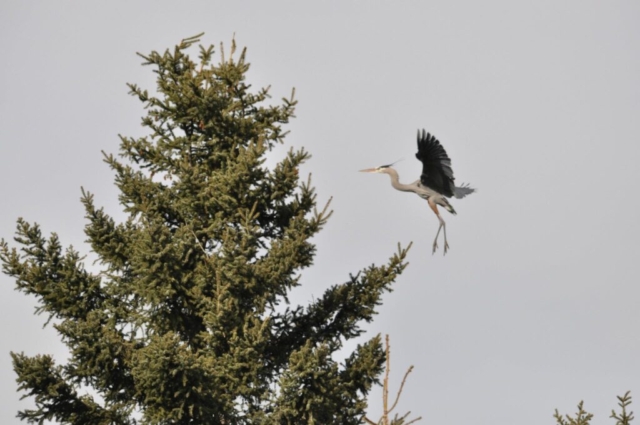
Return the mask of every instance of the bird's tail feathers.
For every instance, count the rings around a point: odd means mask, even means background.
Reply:
[[[455,198],[461,199],[468,195],[477,191],[477,189],[473,188],[471,188],[469,184],[467,184],[463,183],[460,187],[454,187],[454,194]]]
[[[447,211],[453,215],[454,215],[458,214],[456,212],[450,203],[445,199],[443,199],[443,206]]]

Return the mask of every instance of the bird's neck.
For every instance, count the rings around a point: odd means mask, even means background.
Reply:
[[[412,191],[411,186],[400,183],[399,178],[399,176],[396,170],[392,168],[387,168],[385,173],[389,175],[391,179],[391,183],[394,188],[400,191]]]

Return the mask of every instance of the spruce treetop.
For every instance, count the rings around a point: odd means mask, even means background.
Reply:
[[[64,249],[56,234],[44,237],[39,226],[19,219],[13,248],[3,238],[0,249],[3,271],[15,279],[17,289],[38,299],[38,313],[46,313],[70,352],[68,362],[57,366],[51,356],[12,353],[19,389],[34,400],[36,407],[19,412],[18,417],[34,424],[49,420],[73,424],[361,424],[366,406],[365,397],[382,370],[385,357],[379,335],[363,343],[340,364],[332,358],[346,340],[362,335],[361,323],[371,321],[382,296],[405,267],[406,249],[399,248],[386,265],[369,267],[330,287],[317,299],[305,306],[290,306],[286,294],[300,283],[301,271],[312,264],[316,248],[310,241],[331,215],[327,205],[317,211],[315,193],[309,179],[300,179],[298,169],[311,156],[303,149],[291,150],[271,169],[264,164],[267,153],[286,138],[285,126],[294,115],[296,101],[293,95],[276,105],[269,103],[269,89],[253,90],[245,79],[249,67],[244,49],[238,55],[234,41],[227,57],[221,45],[218,63],[214,63],[214,46],[200,47],[197,61],[187,55],[199,41],[200,35],[184,40],[173,49],[141,56],[157,75],[156,94],[129,83],[130,92],[143,103],[147,114],[141,120],[149,135],[140,138],[120,137],[120,155],[103,154],[105,161],[113,170],[127,220],[118,223],[94,203],[93,195],[83,189],[81,200],[85,207],[87,240],[99,261],[99,272],[88,271],[79,252],[71,248]]]

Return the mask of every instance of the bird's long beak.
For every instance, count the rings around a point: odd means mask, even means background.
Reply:
[[[372,173],[377,172],[377,168],[371,168],[367,169],[359,170],[359,172],[363,172]]]

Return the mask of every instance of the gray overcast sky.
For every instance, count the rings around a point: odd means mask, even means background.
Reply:
[[[571,413],[582,398],[599,423],[612,423],[608,417],[617,395],[631,389],[640,401],[639,217],[640,49],[640,3],[636,1],[470,1],[194,2],[0,1],[0,181],[0,236],[11,239],[17,216],[40,223],[46,233],[57,231],[65,245],[72,244],[86,253],[80,185],[92,191],[109,213],[122,218],[112,176],[99,151],[118,152],[118,135],[143,136],[141,103],[127,95],[126,81],[153,89],[153,74],[134,53],[170,48],[182,38],[205,31],[204,44],[228,42],[235,33],[239,46],[247,46],[253,87],[272,85],[275,100],[296,88],[299,104],[287,146],[304,146],[314,155],[303,171],[312,173],[321,203],[333,195],[334,216],[319,237],[317,263],[304,273],[303,284],[294,299],[303,303],[365,266],[386,261],[400,243],[414,242],[407,271],[400,277],[368,333],[391,333],[393,382],[397,385],[405,368],[416,365],[399,408],[423,415],[425,424],[551,424],[554,407]],[[387,176],[359,174],[355,171],[406,158],[396,166],[404,182],[416,180],[421,164],[414,159],[416,129],[420,127],[438,135],[452,159],[457,182],[471,182],[480,193],[452,202],[459,215],[445,215],[451,251],[446,257],[430,254],[438,222],[423,199],[391,189]],[[52,327],[41,328],[46,317],[33,317],[34,300],[13,290],[14,281],[0,274],[2,313],[0,361],[0,423],[16,423],[15,414],[20,405],[8,352],[51,353],[63,361],[66,355]],[[372,412],[377,412],[378,392],[374,393]]]

